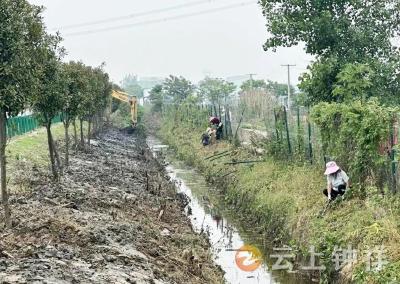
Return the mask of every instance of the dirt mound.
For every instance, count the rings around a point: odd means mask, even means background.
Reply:
[[[173,184],[169,182],[163,168],[152,156],[143,139],[111,128],[97,138],[90,150],[76,153],[71,157],[71,166],[65,173],[60,183],[53,183],[35,168],[35,182],[31,184],[31,191],[12,197],[12,207],[15,227],[10,231],[2,231],[0,235],[0,282],[5,283],[223,283],[223,273],[213,264],[209,251],[209,246],[205,237],[196,235],[183,211],[182,198],[177,195]]]

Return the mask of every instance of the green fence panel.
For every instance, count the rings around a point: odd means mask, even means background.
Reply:
[[[26,116],[22,116],[9,118],[7,121],[7,137],[11,138],[20,135],[27,133],[39,128],[41,126],[38,120],[32,115],[28,115]],[[62,121],[61,116],[62,115],[57,115],[52,121],[52,123],[59,123]]]

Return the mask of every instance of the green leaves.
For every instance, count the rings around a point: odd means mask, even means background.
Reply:
[[[172,75],[165,79],[165,80],[163,84],[163,88],[165,91],[166,95],[172,99],[174,103],[181,103],[186,99],[193,94],[195,89],[194,85],[183,77],[182,76],[178,77]]]
[[[199,93],[202,99],[206,99],[210,101],[213,105],[217,105],[222,103],[226,99],[235,91],[236,87],[233,83],[228,82],[222,79],[207,77],[199,83]]]
[[[43,41],[46,35],[40,14],[42,8],[31,5],[26,0],[0,0],[0,107],[5,109],[10,116],[16,115],[25,108],[28,98],[33,92],[37,91],[38,85],[38,76],[41,71],[37,63],[38,55],[40,54]]]
[[[263,80],[253,80],[252,79],[245,81],[241,86],[240,88],[242,92],[244,92],[254,90],[265,90],[267,89],[267,85],[265,81]]]
[[[366,64],[347,64],[343,69],[337,76],[337,82],[335,85],[332,93],[334,96],[342,98],[342,100],[348,101],[354,99],[361,99],[365,101],[367,97],[373,96],[370,91],[373,84],[372,80],[373,78],[373,69]]]
[[[356,100],[356,101],[344,103],[320,103],[314,107],[311,114],[313,121],[317,124],[321,131],[324,151],[328,156],[333,157],[343,166],[351,170],[351,172],[361,184],[365,183],[368,177],[374,176],[385,159],[379,152],[379,148],[383,142],[388,141],[391,128],[393,128],[394,118],[398,109],[382,106],[375,98],[367,101]]]
[[[260,0],[264,15],[268,20],[267,27],[271,36],[264,45],[265,49],[275,49],[281,46],[292,46],[305,41],[307,52],[314,55],[327,56],[340,56],[344,58],[355,58],[361,59],[366,55],[374,57],[390,53],[391,45],[390,40],[394,35],[399,33],[398,1],[394,0],[376,1],[372,2],[367,0],[326,1],[320,0],[313,1],[295,0],[284,1],[278,0]]]
[[[163,86],[161,85],[157,85],[153,87],[150,92],[149,98],[153,106],[152,109],[156,112],[161,112],[163,107],[164,101],[163,103],[164,98],[163,91]]]
[[[266,50],[283,46],[287,47],[296,45],[301,42],[305,43],[307,53],[316,56],[316,61],[309,68],[309,72],[302,75],[300,89],[305,92],[308,98],[308,103],[312,105],[322,101],[339,102],[345,100],[373,97],[379,97],[382,102],[396,104],[400,102],[397,92],[400,81],[398,73],[399,51],[392,43],[392,39],[400,33],[400,2],[396,0],[373,1],[365,0],[343,0],[339,1],[329,0],[317,0],[313,1],[297,0],[260,0],[264,15],[267,19],[267,28],[270,36],[264,46]],[[353,64],[352,68],[347,64]],[[358,78],[362,82],[357,82]]]
[[[141,97],[142,99],[144,95],[144,91],[143,89],[139,84],[136,76],[128,75],[122,81],[122,88],[131,96],[135,96],[140,99]]]

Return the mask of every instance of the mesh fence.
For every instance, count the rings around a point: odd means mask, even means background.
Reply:
[[[269,143],[261,146],[268,147],[271,152],[283,158],[296,158],[304,160],[309,160],[311,163],[325,161],[322,149],[321,137],[316,126],[311,122],[308,109],[304,107],[293,106],[289,109],[284,106],[282,101],[274,96],[270,95],[264,91],[255,91],[243,93],[238,97],[229,101],[229,106],[231,115],[231,124],[233,129],[233,133],[237,133],[237,138],[244,144],[251,144],[257,146],[264,141]]]
[[[28,133],[40,127],[41,126],[39,121],[35,116],[31,115],[26,115],[28,116],[22,116],[9,118],[7,121],[7,135],[9,138]],[[53,119],[53,123],[58,123],[62,121],[61,119],[61,115],[59,115]]]

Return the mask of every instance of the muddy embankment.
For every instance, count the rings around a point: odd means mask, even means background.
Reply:
[[[47,175],[35,169],[25,169],[23,174],[30,177],[30,191],[13,195],[11,200],[14,222],[14,229],[8,231],[0,230],[0,283],[223,283],[223,273],[214,265],[209,252],[209,245],[205,236],[195,234],[183,210],[187,201],[176,193],[174,186],[169,180],[162,166],[155,160],[147,147],[143,138],[123,133],[115,129],[109,129],[95,140],[90,150],[80,151],[72,155],[70,166],[59,183],[51,182]]]

